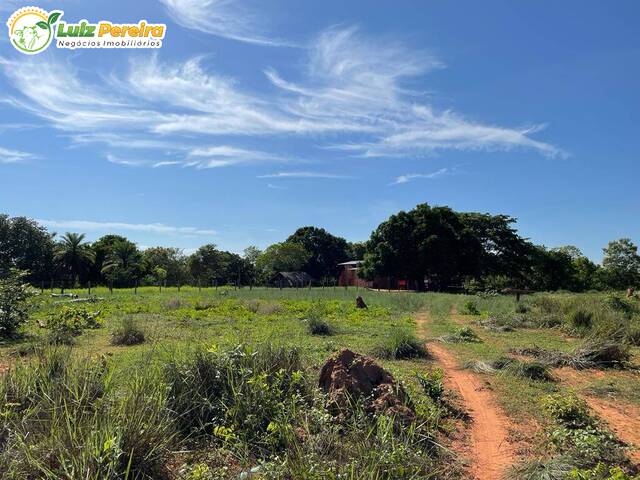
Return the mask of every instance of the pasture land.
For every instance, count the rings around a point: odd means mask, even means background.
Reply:
[[[0,343],[0,471],[9,479],[37,478],[64,479],[142,478],[195,479],[278,478],[331,479],[578,478],[631,478],[637,472],[640,399],[640,302],[617,294],[534,294],[517,303],[512,297],[384,292],[344,289],[166,289],[148,288],[130,290],[95,289],[96,302],[78,303],[44,293],[36,298],[33,313],[20,338]],[[348,415],[336,419],[317,385],[319,370],[325,360],[344,347],[371,356],[404,385],[406,402],[415,412],[415,421],[402,423],[387,415],[372,415],[356,402]],[[499,417],[507,448],[494,450],[504,458],[488,465],[483,440],[474,429],[488,413]],[[368,309],[356,309],[355,296],[362,295]],[[478,386],[466,391],[458,379],[466,378]]]

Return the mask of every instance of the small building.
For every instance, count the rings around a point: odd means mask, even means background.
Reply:
[[[355,286],[365,288],[392,290],[419,290],[419,286],[409,280],[390,277],[377,276],[371,281],[361,278],[358,273],[362,260],[354,260],[337,264],[343,268],[338,279],[338,286]]]
[[[337,265],[343,267],[338,280],[338,286],[356,286],[364,288],[371,288],[373,283],[359,277],[358,272],[359,266],[362,262],[362,260],[354,260],[352,261],[346,261]]]
[[[272,277],[270,283],[274,286],[282,288],[300,288],[309,286],[313,282],[313,278],[305,272],[278,272]]]

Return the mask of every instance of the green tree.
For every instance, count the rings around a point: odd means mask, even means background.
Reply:
[[[362,260],[366,252],[366,242],[349,242],[348,247],[347,253],[348,253],[349,260]]]
[[[85,234],[71,233],[67,232],[61,237],[60,241],[56,244],[54,259],[64,280],[69,282],[73,282],[77,279],[81,280],[87,277],[89,270],[95,259],[94,253],[88,244],[84,242]]]
[[[200,247],[193,254],[188,257],[187,262],[188,268],[191,275],[194,279],[202,285],[208,286],[213,284],[214,280],[221,284],[222,274],[222,258],[221,251],[218,250],[215,244],[208,244]]]
[[[26,282],[27,272],[22,271],[15,269],[10,269],[7,273],[6,278],[0,279],[0,338],[14,335],[20,326],[27,321],[29,313],[29,299],[33,294],[30,288]]]
[[[277,272],[282,271],[298,271],[305,265],[308,260],[310,255],[300,243],[284,242],[271,245],[257,258],[257,268],[267,279]]]
[[[427,204],[422,204],[408,212],[401,211],[378,226],[367,243],[367,250],[360,272],[365,278],[371,279],[378,276],[408,279],[419,289],[425,280],[431,289],[445,289],[452,285],[461,285],[463,280],[476,279],[486,276],[512,278],[515,285],[522,278],[528,264],[531,245],[519,236],[512,226],[516,219],[502,215],[493,216],[479,213],[458,213],[447,207],[432,207]]]
[[[172,285],[185,283],[186,277],[187,260],[181,249],[170,247],[154,247],[146,249],[142,253],[142,266],[144,271],[152,275],[156,267],[160,267],[166,271],[166,281]]]
[[[308,253],[308,260],[299,268],[313,277],[318,279],[326,277],[336,277],[339,272],[338,264],[349,259],[349,246],[347,241],[343,238],[334,236],[324,229],[311,226],[307,226],[298,229],[290,236],[286,240],[287,243],[299,243]]]
[[[607,243],[607,247],[603,249],[604,255],[602,263],[605,277],[609,287],[616,289],[623,289],[632,286],[637,286],[640,282],[640,257],[638,254],[638,247],[628,238],[624,238]]]
[[[7,275],[12,268],[28,272],[24,278],[28,281],[34,283],[50,279],[53,274],[54,243],[53,239],[54,235],[50,233],[36,222],[25,217],[10,217],[6,215],[0,215],[0,277]]]
[[[112,252],[115,244],[119,242],[128,242],[129,240],[125,237],[118,235],[111,234],[103,236],[91,244],[91,247],[94,253],[94,262],[91,271],[90,278],[93,283],[106,283],[107,281],[102,272],[108,257]]]
[[[106,258],[102,269],[102,273],[111,284],[117,287],[122,287],[133,286],[140,277],[142,272],[141,263],[141,255],[136,245],[132,241],[125,240],[115,242],[112,249]]]

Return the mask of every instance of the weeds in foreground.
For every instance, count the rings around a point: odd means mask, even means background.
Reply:
[[[438,459],[443,454],[433,440],[433,427],[439,407],[426,395],[415,392],[416,402],[430,404],[427,417],[417,413],[417,420],[401,429],[393,416],[368,414],[356,406],[352,415],[340,423],[325,409],[326,400],[312,384],[303,369],[298,350],[265,344],[254,347],[241,346],[228,350],[177,352],[177,358],[157,364],[155,359],[130,370],[125,377],[116,375],[106,357],[88,359],[76,357],[72,348],[46,347],[2,377],[0,384],[0,469],[7,480],[30,478],[75,480],[79,477],[90,480],[149,479],[166,478],[167,469],[178,469],[189,479],[237,479],[240,472],[252,472],[274,480],[291,478],[420,479],[442,478],[442,472],[454,468]],[[186,450],[219,459],[229,469],[211,469],[197,460],[192,464],[172,464],[177,452]]]

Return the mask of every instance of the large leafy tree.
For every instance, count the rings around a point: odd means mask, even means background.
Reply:
[[[167,283],[172,284],[184,283],[188,279],[186,258],[181,249],[169,247],[154,247],[146,249],[142,253],[142,265],[143,269],[147,274],[151,274],[154,278],[158,279],[156,268],[161,268],[165,273],[164,279]]]
[[[245,285],[250,284],[254,281],[252,260],[246,259],[235,253],[220,250],[213,244],[209,244],[201,247],[188,258],[188,264],[190,273],[197,282],[202,285],[210,285],[214,282],[221,284],[238,284]]]
[[[257,267],[265,277],[269,277],[275,273],[281,271],[299,271],[306,263],[309,259],[310,255],[301,244],[290,242],[284,242],[271,245],[257,258]]]
[[[54,243],[53,239],[54,235],[49,233],[46,229],[33,220],[22,217],[10,217],[6,215],[0,215],[0,277],[7,275],[12,268],[28,272],[24,276],[26,281],[34,283],[50,279],[53,274]]]
[[[215,281],[221,283],[222,273],[222,264],[223,266],[221,251],[217,249],[216,244],[208,244],[200,247],[191,255],[187,258],[187,263],[191,276],[198,282],[203,285],[210,285]]]
[[[102,268],[102,273],[109,282],[115,286],[122,287],[132,286],[140,277],[142,272],[141,263],[142,258],[140,252],[135,244],[127,240],[114,242],[112,249],[106,258]]]
[[[343,238],[334,236],[324,229],[311,226],[307,226],[298,229],[292,235],[287,238],[286,242],[300,244],[308,253],[308,260],[299,268],[315,278],[332,277],[337,276],[339,269],[338,264],[350,259],[348,242]]]
[[[87,278],[89,270],[95,259],[94,252],[84,240],[85,234],[74,233],[66,232],[60,239],[56,245],[54,259],[63,279],[72,282],[76,280],[83,280]]]
[[[628,238],[624,238],[607,243],[607,247],[603,249],[604,255],[602,263],[606,280],[609,286],[616,289],[621,289],[640,284],[640,255],[638,255],[638,247]]]
[[[364,277],[387,276],[412,280],[416,286],[421,287],[425,279],[431,288],[444,289],[461,283],[467,277],[479,278],[485,275],[507,275],[515,280],[523,275],[523,264],[527,265],[531,244],[519,237],[511,225],[515,220],[507,216],[475,213],[458,213],[447,207],[432,207],[427,204],[422,204],[408,212],[401,211],[378,226],[367,243],[367,251],[361,273]]]

